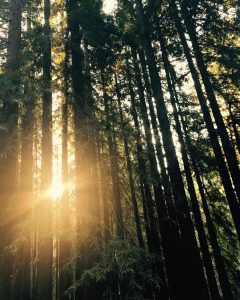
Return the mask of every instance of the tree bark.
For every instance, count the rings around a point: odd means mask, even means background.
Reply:
[[[229,138],[226,127],[224,123],[222,115],[220,111],[218,103],[212,85],[209,74],[202,55],[198,41],[192,18],[188,11],[187,2],[188,1],[184,0],[181,6],[182,10],[182,14],[189,36],[192,44],[195,56],[197,63],[205,89],[216,123],[218,131],[218,135],[220,136],[223,148],[225,154],[229,169],[238,199],[240,204],[240,174],[239,163],[236,156],[236,153]]]
[[[211,117],[204,94],[202,90],[200,81],[198,73],[194,65],[190,50],[185,36],[183,27],[179,15],[178,17],[177,7],[175,6],[172,11],[177,30],[182,43],[183,48],[192,76],[197,94],[204,118],[209,134],[211,142],[214,152],[219,171],[222,181],[227,198],[235,226],[237,231],[238,237],[240,240],[240,207],[235,194],[232,184],[228,169],[226,165],[214,126]]]
[[[83,254],[85,250],[85,244],[83,243],[86,232],[86,219],[87,215],[86,210],[88,197],[86,190],[88,184],[87,175],[88,170],[87,161],[87,154],[86,152],[88,139],[86,108],[85,88],[84,79],[84,55],[81,46],[83,38],[83,33],[80,29],[78,14],[79,5],[77,0],[69,0],[67,4],[68,26],[70,34],[71,67],[72,101],[74,124],[75,155],[76,192],[76,230],[78,234],[77,239],[76,278],[79,280],[85,267],[85,255]],[[75,298],[84,298],[84,290],[82,287],[78,287],[75,293]]]
[[[62,174],[63,194],[61,198],[60,208],[60,212],[59,227],[61,228],[61,232],[59,232],[59,259],[58,257],[59,265],[58,267],[59,271],[59,275],[58,282],[57,286],[58,296],[60,300],[65,300],[69,299],[69,296],[65,294],[66,290],[70,287],[72,280],[71,267],[65,267],[69,262],[71,255],[71,248],[72,244],[69,238],[70,224],[69,192],[68,187],[69,178],[68,169],[68,140],[69,112],[68,114],[70,103],[69,105],[70,98],[69,91],[70,85],[69,78],[70,80],[69,60],[70,56],[69,41],[67,40],[65,44],[65,57],[63,73],[64,86],[63,90],[62,117]],[[68,28],[66,35],[68,38]]]
[[[144,248],[144,243],[143,239],[142,232],[138,207],[135,189],[133,174],[132,166],[130,156],[130,152],[127,139],[124,128],[124,120],[123,111],[121,103],[121,95],[119,87],[118,79],[116,74],[114,74],[115,76],[115,80],[117,97],[118,107],[120,115],[121,128],[123,137],[124,146],[127,164],[128,177],[129,181],[130,188],[131,194],[131,201],[134,215],[136,230],[137,235],[138,243],[140,247]]]
[[[211,245],[213,250],[213,254],[220,283],[220,285],[223,295],[224,299],[229,299],[229,300],[233,299],[233,297],[227,272],[225,267],[224,260],[222,256],[217,237],[215,228],[208,205],[207,199],[205,193],[203,184],[201,178],[200,173],[195,156],[194,150],[192,146],[190,137],[188,133],[187,123],[186,122],[181,109],[179,111],[182,125],[185,136],[186,145],[189,151],[191,159],[199,190],[203,206],[203,209],[205,217]],[[178,104],[179,108],[180,108],[179,102]]]
[[[190,296],[184,296],[193,299],[209,299],[209,295],[208,292],[202,264],[193,226],[188,205],[180,169],[172,137],[166,106],[164,100],[162,89],[161,82],[157,68],[153,49],[151,43],[150,35],[148,29],[148,25],[146,21],[143,6],[141,0],[135,0],[137,16],[140,26],[141,36],[147,59],[153,93],[156,103],[158,116],[162,134],[164,147],[166,152],[169,173],[171,180],[175,200],[176,208],[178,212],[178,220],[180,225],[182,245],[183,247],[184,261],[186,265],[185,271],[186,273],[186,282],[188,282],[188,287],[185,288],[185,292]],[[189,281],[191,283],[189,289]]]
[[[175,120],[176,130],[180,144],[181,148],[181,152],[184,166],[191,203],[199,239],[200,243],[200,247],[202,252],[203,257],[203,261],[205,268],[209,286],[209,288],[212,299],[220,299],[220,295],[218,289],[217,283],[209,249],[201,214],[198,199],[194,185],[191,168],[189,162],[187,151],[186,147],[179,118],[179,113],[177,107],[178,100],[178,96],[175,89],[174,83],[172,82],[170,73],[171,68],[166,47],[166,43],[164,37],[161,32],[157,17],[155,17],[157,28],[158,37],[160,42],[162,56],[166,77],[169,93],[170,91],[170,99],[173,110],[174,120]]]
[[[0,228],[0,240],[1,244],[0,249],[0,268],[5,271],[0,275],[1,292],[0,290],[0,298],[7,299],[11,299],[13,282],[13,265],[14,258],[13,254],[9,252],[9,247],[13,241],[14,237],[14,227],[15,223],[13,221],[17,215],[17,211],[15,211],[15,206],[18,202],[18,196],[17,198],[18,188],[18,125],[19,111],[20,77],[21,39],[21,25],[23,1],[21,0],[11,0],[9,4],[9,19],[8,28],[7,49],[7,53],[5,69],[5,77],[9,86],[5,101],[3,102],[2,113],[2,123],[5,124],[5,132],[1,133],[0,140],[1,138],[0,152],[1,174],[0,182],[1,204],[2,209],[0,219],[1,219]]]
[[[117,155],[115,142],[113,138],[112,132],[111,119],[110,121],[109,99],[106,90],[105,79],[102,71],[101,77],[103,89],[103,94],[104,106],[106,117],[106,130],[108,141],[109,152],[110,156],[110,160],[111,172],[113,188],[114,206],[116,222],[116,232],[118,237],[123,239],[124,237],[124,228],[122,208],[121,202],[121,198],[119,180],[119,171],[117,159]]]
[[[53,220],[52,209],[52,200],[50,196],[46,195],[52,183],[52,110],[51,69],[51,39],[50,16],[51,11],[50,0],[44,0],[44,28],[43,62],[43,100],[42,107],[43,111],[42,116],[42,158],[41,181],[41,190],[42,192],[41,199],[38,206],[39,231],[38,258],[37,285],[37,299],[41,300],[44,299],[52,299],[52,271],[53,249],[53,237],[52,224]]]
[[[165,166],[164,159],[163,148],[158,129],[158,125],[154,108],[154,106],[152,98],[152,93],[147,70],[146,62],[143,51],[140,49],[138,50],[140,62],[142,67],[143,76],[147,95],[147,102],[149,106],[149,109],[151,118],[151,122],[154,134],[154,140],[155,138],[157,156],[158,158],[164,191],[164,195],[165,197],[168,210],[168,214],[170,218],[172,218],[175,222],[177,219],[175,210],[175,206],[173,200],[170,180],[167,171],[167,167]]]
[[[144,90],[142,82],[140,70],[136,53],[135,49],[132,48],[133,63],[134,67],[134,72],[138,91],[139,101],[139,106],[144,129],[147,146],[147,153],[149,164],[150,173],[151,179],[153,183],[153,187],[155,199],[159,222],[161,222],[164,217],[165,219],[168,215],[167,209],[163,192],[162,187],[162,183],[160,175],[157,168],[157,164],[154,146],[153,147],[150,122],[148,116],[147,108],[145,100]]]
[[[144,151],[142,145],[140,126],[137,113],[135,99],[135,95],[132,84],[131,78],[131,74],[129,70],[129,66],[127,64],[126,72],[128,83],[128,88],[131,100],[131,113],[134,122],[136,133],[137,153],[138,169],[140,181],[141,191],[143,204],[143,208],[146,232],[149,252],[157,254],[160,256],[162,252],[160,238],[157,226],[157,219],[155,215],[153,197],[152,199],[151,188],[147,179],[146,173],[148,169],[145,159]],[[155,266],[153,266],[153,271],[155,275],[158,282],[158,286],[154,288],[154,293],[157,298],[159,297],[164,299],[168,299],[168,289],[166,280],[166,276],[163,267],[162,262],[160,262]]]

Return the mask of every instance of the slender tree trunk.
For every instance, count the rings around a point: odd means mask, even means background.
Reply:
[[[195,159],[195,155],[188,132],[187,125],[180,108],[179,111],[181,120],[185,136],[186,145],[189,151],[193,167],[197,182],[202,201],[204,214],[206,218],[206,222],[210,240],[211,245],[213,250],[213,254],[220,283],[220,285],[223,295],[224,299],[229,299],[229,300],[233,299],[233,297],[231,289],[227,272],[224,264],[224,260],[222,256],[220,247],[218,242],[215,228],[208,205],[207,200],[204,189],[199,170],[197,163]],[[179,108],[181,107],[178,102],[178,104]]]
[[[74,123],[75,154],[76,193],[76,230],[78,234],[77,239],[77,248],[76,271],[76,278],[79,280],[85,267],[85,257],[84,253],[85,249],[85,244],[83,243],[86,232],[86,209],[88,196],[85,189],[86,189],[88,183],[87,170],[87,156],[86,152],[87,140],[87,126],[86,105],[85,90],[83,66],[84,66],[84,55],[81,48],[81,44],[83,37],[82,31],[80,29],[79,21],[77,12],[79,8],[77,0],[69,0],[68,3],[67,10],[70,35],[71,63],[72,95],[73,101]],[[84,289],[79,286],[75,293],[75,298],[84,298]]]
[[[50,13],[51,9],[49,0],[44,0],[44,35],[43,58],[43,101],[42,108],[43,106],[42,123],[42,160],[41,183],[42,196],[38,206],[39,228],[38,262],[37,285],[37,297],[39,300],[52,298],[52,267],[53,251],[52,212],[52,200],[50,196],[46,194],[52,183],[52,102],[51,79],[51,44]]]
[[[132,48],[133,63],[134,67],[134,73],[136,78],[136,82],[138,90],[139,100],[139,106],[141,114],[141,118],[143,122],[143,124],[147,146],[147,151],[150,169],[150,173],[153,184],[153,188],[155,197],[155,201],[159,220],[160,223],[164,217],[165,219],[168,215],[168,214],[166,205],[162,188],[161,178],[158,171],[157,167],[157,163],[155,154],[155,150],[152,142],[152,138],[150,122],[148,116],[147,106],[146,105],[143,85],[142,82],[140,70],[136,53],[137,52]]]
[[[226,194],[230,209],[237,232],[239,240],[240,238],[240,209],[232,184],[228,169],[226,165],[214,126],[211,117],[206,101],[205,97],[202,90],[201,85],[197,71],[194,65],[190,50],[188,46],[186,38],[184,34],[184,30],[180,19],[178,15],[176,5],[172,11],[178,33],[181,40],[184,52],[191,72],[195,87],[202,110],[204,118],[209,134],[216,160],[223,185]]]
[[[223,148],[225,154],[229,169],[239,202],[240,204],[240,171],[236,154],[228,135],[227,130],[222,117],[212,85],[209,74],[202,55],[198,41],[196,33],[191,16],[188,11],[187,2],[188,1],[184,0],[181,7],[182,9],[182,14],[193,48],[198,66],[208,99],[217,125],[218,131],[219,136],[220,136]]]
[[[1,272],[0,279],[1,289],[0,294],[0,298],[5,299],[11,299],[13,280],[14,280],[13,271],[14,255],[9,251],[9,247],[13,241],[14,235],[14,227],[15,223],[13,221],[17,215],[17,211],[15,211],[15,206],[18,201],[17,193],[18,189],[18,131],[19,106],[20,84],[20,77],[21,39],[21,25],[23,0],[11,0],[9,3],[9,22],[7,44],[7,56],[5,74],[6,79],[9,81],[9,90],[7,94],[7,98],[3,101],[2,114],[2,122],[6,127],[6,133],[1,133],[0,140],[1,138],[0,153],[1,172],[2,174],[0,179],[1,207],[2,211],[0,217],[1,221],[0,226],[0,267],[5,272]]]
[[[177,231],[176,224],[169,219],[167,213],[167,209],[165,203],[157,203],[160,201],[164,201],[162,191],[159,192],[161,181],[157,169],[155,158],[154,148],[151,142],[150,123],[148,119],[146,103],[145,103],[143,87],[141,81],[140,70],[137,64],[137,59],[136,54],[133,53],[133,59],[135,62],[134,72],[137,79],[137,83],[139,95],[140,103],[141,118],[142,118],[145,130],[148,149],[148,154],[150,169],[151,177],[154,183],[155,198],[159,221],[160,233],[162,238],[162,242],[164,254],[166,261],[166,268],[169,280],[171,294],[179,297],[179,291],[183,292],[182,289],[179,278],[182,267],[182,261],[180,246],[180,237]],[[174,276],[177,272],[178,269],[178,276]],[[173,254],[172,249],[175,249],[174,253]]]
[[[167,83],[170,94],[170,98],[171,104],[173,108],[173,112],[176,128],[176,130],[181,147],[181,151],[187,182],[189,192],[193,211],[199,238],[201,250],[203,256],[203,260],[209,285],[209,288],[212,299],[220,299],[218,288],[210,253],[209,250],[208,245],[201,214],[197,196],[192,175],[192,173],[188,158],[187,151],[178,114],[178,111],[176,103],[178,98],[175,88],[171,80],[170,71],[171,66],[170,65],[165,41],[160,28],[157,17],[155,17],[156,24],[157,26],[158,36],[160,43],[162,55],[162,58],[165,70]]]
[[[89,56],[88,43],[86,38],[86,34],[83,30],[83,46],[84,62],[83,66],[84,74],[84,96],[86,100],[86,125],[87,129],[86,160],[86,178],[87,176],[86,185],[87,202],[86,211],[88,215],[86,229],[88,238],[93,239],[97,242],[101,241],[100,240],[100,234],[101,230],[99,218],[99,188],[97,180],[96,155],[96,131],[95,126],[96,124],[94,106],[94,102],[92,86],[91,69],[90,61]],[[87,255],[85,261],[86,261],[85,268],[91,268],[98,259],[100,259],[98,251],[91,245],[90,241],[86,246]],[[84,299],[89,300],[94,300],[98,297],[101,292],[101,284],[92,284],[89,286],[84,288]]]
[[[99,236],[99,217],[98,219],[99,211],[99,205],[98,188],[97,184],[93,185],[92,183],[97,181],[96,156],[97,153],[96,148],[96,118],[94,108],[94,104],[95,106],[92,87],[91,69],[88,46],[86,39],[84,37],[83,41],[84,47],[84,56],[85,86],[85,93],[87,101],[86,105],[88,128],[88,145],[87,150],[88,148],[89,180],[88,188],[89,192],[89,212],[93,219],[93,221],[90,225],[90,236],[94,235],[97,239]]]
[[[109,104],[109,99],[106,90],[105,82],[103,73],[102,72],[101,77],[103,89],[103,94],[104,105],[106,116],[106,128],[110,158],[110,162],[112,179],[113,188],[114,206],[116,222],[116,232],[118,237],[123,238],[124,238],[124,228],[123,219],[120,190],[118,166],[117,157],[116,147],[115,142],[112,135],[112,129],[110,117]]]
[[[153,94],[156,101],[157,111],[162,134],[164,147],[166,152],[169,173],[171,180],[175,200],[176,208],[178,211],[178,218],[180,226],[183,251],[186,266],[183,272],[186,272],[186,281],[189,285],[185,288],[185,292],[190,296],[185,295],[186,298],[195,299],[209,299],[208,291],[198,247],[188,205],[181,173],[172,137],[166,106],[164,100],[162,89],[161,82],[157,68],[154,54],[148,29],[148,24],[146,23],[143,6],[141,0],[135,0],[136,5],[137,17],[140,24],[141,36],[147,59]]]
[[[230,117],[232,125],[233,131],[235,136],[235,140],[236,146],[238,150],[238,151],[240,155],[240,134],[237,128],[237,126],[236,121],[233,114],[231,105],[229,105],[229,109]]]
[[[148,216],[150,233],[149,237],[150,239],[149,244],[151,245],[149,249],[151,253],[153,252],[160,253],[160,241],[157,228],[157,222],[154,211],[154,204],[151,193],[151,189],[148,182],[147,177],[148,168],[145,161],[144,155],[144,151],[142,146],[142,142],[140,128],[135,102],[135,96],[134,91],[132,86],[131,77],[130,73],[127,70],[128,82],[128,87],[131,99],[131,114],[133,118],[134,123],[136,132],[137,150],[137,154],[139,173],[140,180],[141,184],[144,188],[145,199],[146,201],[145,203],[147,212],[146,215]]]
[[[121,127],[123,138],[125,153],[126,157],[127,165],[128,176],[131,194],[131,201],[134,215],[136,230],[137,235],[138,243],[140,247],[144,248],[144,244],[143,239],[141,227],[137,201],[134,183],[133,173],[131,161],[130,156],[130,152],[128,144],[128,142],[124,128],[124,120],[123,111],[121,103],[121,95],[119,87],[117,75],[115,73],[115,78],[116,88],[118,107],[120,115]]]
[[[157,220],[155,216],[154,207],[154,203],[152,198],[151,191],[146,175],[147,166],[144,157],[144,152],[142,147],[140,127],[136,108],[135,97],[131,81],[131,75],[127,68],[128,86],[131,99],[131,112],[134,122],[136,131],[137,147],[137,154],[139,173],[142,190],[142,196],[144,193],[143,202],[143,207],[145,220],[145,224],[149,250],[152,253],[156,253],[161,255],[160,239],[159,234],[157,228]],[[157,279],[159,276],[159,288],[155,288],[155,293],[156,297],[161,297],[164,299],[168,299],[168,295],[167,284],[164,270],[161,262],[152,270],[156,273]]]
[[[103,148],[101,144],[100,143],[98,135],[97,136],[97,144],[98,156],[100,172],[100,176],[101,182],[100,182],[102,198],[103,208],[103,224],[104,230],[103,228],[105,244],[106,246],[111,236],[110,223],[109,217],[110,211],[109,213],[108,193],[108,188],[106,189],[107,184],[107,180],[106,179],[108,176],[106,168],[106,164],[103,153]]]
[[[22,131],[21,160],[19,179],[19,193],[18,206],[16,206],[17,216],[14,221],[20,224],[26,222],[28,227],[22,232],[25,238],[19,251],[19,261],[17,277],[13,287],[13,299],[26,300],[30,299],[31,289],[31,282],[30,278],[31,268],[31,236],[32,208],[33,204],[32,200],[33,192],[33,188],[32,184],[33,180],[33,118],[32,114],[33,104],[28,102],[30,97],[29,93],[31,92],[31,82],[25,84],[25,92],[26,100],[25,111],[22,116]]]
[[[152,93],[150,84],[148,76],[146,62],[143,51],[140,48],[138,52],[141,64],[147,95],[147,102],[148,102],[151,119],[152,128],[153,128],[154,137],[156,145],[156,150],[160,168],[162,178],[162,182],[164,189],[164,194],[166,201],[166,202],[168,209],[168,213],[171,218],[176,221],[176,216],[175,207],[172,196],[171,185],[170,181],[164,161],[164,157],[162,144],[160,138],[158,128],[158,124],[156,118],[153,101],[152,98]]]
[[[68,172],[68,122],[69,115],[68,113],[69,107],[69,98],[70,100],[69,89],[70,85],[69,80],[69,41],[66,41],[65,48],[65,57],[63,74],[64,78],[64,88],[63,93],[64,97],[62,105],[62,177],[63,189],[64,189],[60,205],[60,222],[59,226],[62,230],[61,229],[59,240],[59,276],[58,281],[59,283],[57,287],[58,291],[58,296],[60,300],[66,300],[70,297],[63,293],[68,289],[71,284],[72,280],[72,270],[70,264],[66,269],[66,264],[70,263],[71,253],[71,241],[69,240],[70,228],[70,211],[69,204],[68,183],[69,179]],[[68,29],[67,31],[67,37],[68,35]]]

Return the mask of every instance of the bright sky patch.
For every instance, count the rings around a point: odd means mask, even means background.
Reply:
[[[117,5],[117,0],[103,0],[103,10],[106,14],[110,14],[113,13],[113,12]]]

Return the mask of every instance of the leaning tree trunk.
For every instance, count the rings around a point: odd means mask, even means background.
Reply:
[[[166,205],[164,195],[162,188],[162,181],[160,175],[158,171],[156,158],[155,151],[152,140],[151,127],[150,122],[148,116],[147,106],[146,105],[143,85],[142,83],[141,74],[135,49],[132,48],[133,63],[135,76],[139,99],[139,106],[144,129],[147,147],[147,154],[149,162],[149,166],[151,179],[153,183],[153,187],[155,199],[159,222],[161,222],[163,218],[167,218],[168,214]]]
[[[194,150],[192,146],[191,140],[188,131],[187,124],[183,115],[181,108],[179,111],[182,125],[185,136],[186,145],[189,151],[191,159],[199,190],[203,206],[203,211],[206,218],[206,223],[209,235],[210,243],[213,251],[213,255],[215,262],[220,284],[224,299],[232,300],[233,297],[228,276],[225,266],[220,247],[218,242],[215,228],[208,205],[207,200],[205,193],[203,184],[201,178],[199,169],[195,158],[196,156]]]
[[[211,142],[214,152],[219,171],[228,202],[233,219],[239,239],[240,239],[240,207],[232,185],[232,183],[227,166],[226,165],[218,139],[207,104],[207,102],[202,89],[198,73],[195,67],[189,47],[184,33],[184,29],[182,25],[181,20],[178,14],[176,6],[175,6],[172,11],[177,30],[182,43],[183,48],[188,64],[194,83],[194,84],[202,111]]]
[[[148,248],[151,253],[155,253],[161,256],[161,252],[162,252],[160,244],[160,238],[157,225],[157,220],[155,216],[154,208],[154,204],[151,193],[151,188],[148,181],[146,177],[147,166],[146,162],[144,158],[144,153],[142,145],[141,133],[140,128],[136,106],[134,93],[131,80],[131,75],[129,71],[128,67],[126,71],[127,75],[129,92],[131,99],[131,112],[133,119],[136,131],[137,153],[138,166],[140,181],[141,185],[143,189],[142,195],[145,195],[142,197],[146,232],[148,243]],[[168,299],[168,294],[167,283],[165,274],[162,262],[158,261],[160,262],[153,267],[153,272],[155,275],[158,282],[157,287],[154,287],[154,293],[157,299],[159,298],[164,299]]]
[[[166,262],[166,271],[168,276],[170,293],[174,297],[179,297],[179,292],[183,293],[181,280],[179,280],[179,276],[182,269],[182,258],[180,246],[180,238],[176,224],[168,216],[166,204],[164,200],[163,195],[161,188],[161,180],[157,168],[157,164],[153,145],[151,141],[150,124],[148,117],[147,107],[145,101],[144,91],[143,86],[141,80],[140,70],[138,64],[137,57],[133,49],[134,71],[135,75],[138,89],[139,97],[139,103],[141,115],[141,119],[143,120],[143,126],[145,130],[146,135],[146,139],[148,150],[147,152],[148,156],[151,179],[153,182],[153,188],[155,197],[155,201],[157,210],[160,232],[164,255]]]
[[[232,106],[233,105],[229,104],[229,111],[231,123],[235,137],[235,143],[239,154],[240,156],[240,135],[239,131],[237,127],[237,120],[235,118],[234,114],[232,110]]]
[[[169,175],[170,175],[175,200],[176,208],[178,212],[178,220],[180,225],[182,244],[183,248],[184,262],[187,266],[182,271],[185,275],[185,293],[189,295],[190,298],[199,299],[209,299],[206,281],[203,270],[203,268],[197,243],[193,225],[191,218],[186,196],[182,177],[174,145],[167,111],[163,95],[161,81],[157,68],[153,49],[148,29],[148,25],[146,21],[143,6],[141,0],[135,0],[136,6],[137,16],[140,26],[141,36],[147,60],[153,93],[156,103],[159,121],[161,129],[166,156],[168,164]]]
[[[229,169],[239,202],[240,204],[240,171],[237,158],[236,153],[229,138],[226,127],[224,123],[222,115],[220,111],[214,91],[207,68],[204,61],[200,48],[197,37],[196,30],[194,27],[193,21],[188,11],[187,2],[188,1],[184,0],[181,7],[182,9],[182,15],[190,38],[193,48],[198,67],[201,74],[201,76],[205,89],[216,123],[218,130],[218,135],[220,136],[222,144],[228,165]]]
[[[39,222],[39,231],[38,258],[37,281],[37,299],[51,299],[53,286],[52,283],[52,270],[53,248],[53,238],[52,225],[53,219],[52,204],[52,200],[50,196],[46,194],[52,183],[52,111],[51,70],[51,44],[50,13],[51,10],[50,5],[50,0],[44,0],[44,27],[43,38],[44,42],[43,49],[43,81],[42,124],[42,158],[41,181],[41,187],[42,195],[37,210]]]
[[[115,79],[117,98],[118,107],[120,115],[121,129],[123,137],[124,146],[127,164],[127,169],[130,188],[131,194],[131,202],[133,210],[135,222],[137,237],[139,246],[144,249],[144,244],[141,226],[139,213],[134,182],[133,172],[132,165],[130,157],[130,149],[129,149],[127,137],[124,128],[124,119],[122,106],[121,101],[121,95],[117,76],[115,73]]]
[[[152,92],[149,80],[147,69],[146,62],[143,51],[139,48],[138,52],[141,65],[142,69],[143,76],[146,89],[147,97],[147,101],[149,108],[151,120],[151,122],[154,134],[154,140],[155,138],[157,156],[159,163],[160,167],[160,171],[162,179],[162,182],[164,190],[164,194],[166,201],[169,216],[175,221],[176,221],[176,215],[175,208],[172,195],[170,179],[167,173],[167,167],[165,166],[164,159],[163,149],[161,140],[159,134],[157,121],[152,98]]]
[[[174,119],[176,127],[176,130],[181,148],[181,152],[185,171],[189,193],[193,211],[201,249],[203,257],[203,261],[205,268],[209,286],[209,288],[212,299],[220,299],[218,287],[212,262],[211,257],[208,246],[207,238],[205,232],[199,205],[198,199],[193,180],[191,168],[189,162],[187,151],[186,147],[179,118],[179,114],[177,106],[178,100],[178,96],[175,89],[174,83],[172,82],[170,72],[171,72],[171,68],[166,47],[166,43],[156,16],[155,18],[157,29],[158,36],[160,43],[163,63],[165,71],[168,88],[170,95],[170,100],[173,110]]]

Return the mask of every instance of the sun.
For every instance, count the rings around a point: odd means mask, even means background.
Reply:
[[[60,199],[63,194],[64,190],[64,189],[63,185],[57,184],[53,185],[52,185],[47,192],[48,196],[54,199]]]

